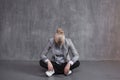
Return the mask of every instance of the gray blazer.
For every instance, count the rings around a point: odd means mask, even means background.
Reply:
[[[50,38],[48,41],[47,45],[46,46],[42,52],[41,57],[41,58],[45,63],[47,59],[48,61],[48,59],[57,63],[60,64],[66,62],[72,61],[74,63],[79,59],[79,55],[71,40],[72,39],[66,38],[65,37],[65,42],[63,46],[62,44],[62,46],[58,48],[55,43],[53,38]],[[51,53],[52,56],[51,59],[50,59],[47,57],[48,53]],[[71,50],[72,56],[71,58],[70,56],[69,52],[70,54],[69,50]]]

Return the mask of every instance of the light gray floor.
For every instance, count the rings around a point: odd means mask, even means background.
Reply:
[[[38,62],[33,61],[29,62],[31,61],[0,61],[0,80],[120,80],[120,61],[81,61],[81,63],[80,67],[75,69],[74,71],[73,69],[73,74],[69,75],[71,76],[58,75],[54,75],[51,77],[50,78],[46,77],[44,73],[45,69],[44,69],[40,67]]]

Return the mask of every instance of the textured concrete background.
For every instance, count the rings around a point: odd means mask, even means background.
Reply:
[[[120,60],[120,0],[0,0],[0,59],[3,60],[39,60],[39,56],[42,50],[45,46],[49,38],[53,36],[57,27],[61,25],[64,30],[67,37],[71,38],[75,46],[80,54],[80,60]]]

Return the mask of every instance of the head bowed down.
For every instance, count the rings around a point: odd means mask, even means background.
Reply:
[[[55,36],[54,34],[54,39],[55,43],[59,45],[63,45],[65,41],[65,36],[64,32],[62,28],[58,28],[56,31]]]

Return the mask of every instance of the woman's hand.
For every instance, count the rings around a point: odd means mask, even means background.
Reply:
[[[53,66],[51,62],[52,61],[48,61],[48,70],[50,71],[54,70]]]
[[[64,74],[68,74],[68,73],[70,69],[70,63],[67,63],[67,64],[64,69]]]

